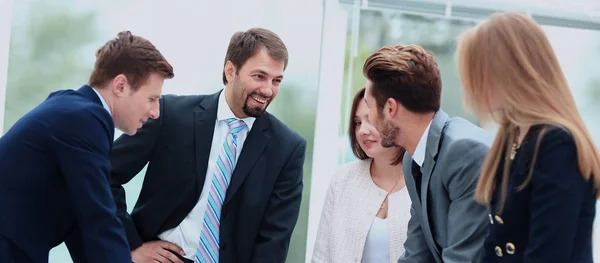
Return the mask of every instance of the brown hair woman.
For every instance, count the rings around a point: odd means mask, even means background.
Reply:
[[[464,32],[460,38],[457,54],[460,75],[462,79],[466,103],[483,119],[496,121],[500,125],[495,141],[483,166],[475,197],[490,207],[490,231],[485,243],[485,262],[542,262],[546,263],[593,262],[591,241],[596,199],[599,193],[600,181],[600,161],[598,152],[579,113],[565,77],[549,41],[542,29],[531,18],[519,13],[510,12],[495,14],[476,27]]]

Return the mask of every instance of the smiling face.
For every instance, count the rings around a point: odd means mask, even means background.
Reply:
[[[368,157],[375,158],[381,156],[387,152],[387,149],[383,148],[380,142],[381,138],[379,132],[375,128],[369,121],[369,110],[365,102],[361,100],[358,105],[355,116],[354,115],[355,135],[357,140],[361,148],[366,154]]]
[[[240,68],[236,68],[232,63],[228,61],[225,66],[225,74],[227,79],[228,85],[226,89],[226,97],[229,105],[232,111],[238,118],[253,117],[260,117],[264,113],[268,106],[277,95],[283,78],[283,73],[285,68],[284,61],[279,61],[270,57],[267,51],[263,48],[253,56],[248,59]]]

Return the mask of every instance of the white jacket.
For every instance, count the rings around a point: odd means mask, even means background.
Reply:
[[[372,224],[387,193],[373,182],[370,173],[371,158],[344,164],[338,168],[330,183],[323,208],[312,258],[313,263],[340,263],[361,262],[366,239]],[[399,258],[404,251],[403,245],[407,237],[407,227],[410,216],[411,201],[406,188],[388,196],[388,222],[390,253],[389,262],[396,263]]]

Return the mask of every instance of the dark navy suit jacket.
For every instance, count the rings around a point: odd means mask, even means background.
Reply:
[[[593,180],[585,180],[579,169],[575,142],[569,132],[559,126],[546,126],[538,125],[532,127],[526,136],[511,165],[509,175],[506,202],[503,211],[498,214],[498,190],[491,203],[492,212],[489,216],[490,231],[484,245],[485,263],[496,262],[525,263],[592,263],[592,232],[596,201]],[[546,129],[541,140],[535,164],[532,163],[537,141],[542,129]],[[533,174],[530,182],[525,189],[518,191],[518,187],[525,181],[533,167]],[[496,184],[501,186],[501,178]],[[502,168],[497,171],[502,175]]]
[[[116,207],[109,187],[108,178],[110,166],[109,156],[114,136],[114,126],[112,118],[107,110],[103,108],[101,101],[91,87],[84,86],[78,90],[66,90],[54,92],[43,102],[16,122],[8,132],[0,138],[0,206],[3,210],[0,214],[0,262],[7,263],[47,262],[50,249],[65,241],[74,262],[131,262],[130,252],[123,225],[116,215]]]
[[[111,181],[119,215],[125,226],[130,245],[134,249],[149,241],[158,239],[160,233],[178,226],[196,205],[204,184],[217,114],[219,92],[210,95],[186,96],[165,95],[161,99],[161,117],[145,124],[135,136],[122,135],[116,142],[112,154]],[[268,112],[255,120],[244,144],[228,188],[221,213],[219,263],[278,263],[285,262],[292,233],[297,221],[301,202],[303,168],[307,142]],[[122,185],[130,181],[148,163],[140,195],[132,212],[128,215],[124,189]]]

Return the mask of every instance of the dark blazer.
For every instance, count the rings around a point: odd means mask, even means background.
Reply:
[[[572,137],[566,130],[557,126],[536,125],[532,127],[523,141],[510,167],[507,196],[503,211],[498,213],[499,188],[491,202],[491,209],[494,213],[489,215],[490,234],[485,241],[484,249],[485,257],[484,262],[539,263],[593,263],[592,250],[592,232],[596,202],[593,180],[586,181],[579,170],[578,165],[576,146]],[[545,127],[546,131],[540,143],[537,159],[534,165],[531,183],[521,191],[516,190],[528,176],[539,134]],[[499,175],[497,185],[500,185],[502,176]],[[497,170],[502,175],[503,168]]]
[[[115,143],[111,158],[113,164],[111,173],[113,193],[117,202],[119,216],[124,222],[132,251],[147,241],[156,240],[160,233],[179,225],[197,203],[205,180],[217,112],[219,92],[211,95],[187,96],[164,95],[160,100],[161,114],[159,118],[145,124],[135,136],[122,135]],[[285,262],[291,235],[298,218],[302,189],[303,165],[306,147],[306,141],[270,114],[266,113],[261,117],[256,119],[247,137],[227,191],[222,211],[220,227],[220,262]],[[149,162],[139,197],[131,215],[126,212],[125,193],[122,185],[130,181]]]
[[[478,204],[474,198],[474,193],[480,173],[481,166],[493,140],[492,134],[461,118],[450,118],[440,109],[435,115],[431,123],[427,139],[424,162],[421,168],[412,166],[413,160],[410,154],[405,154],[403,162],[403,169],[405,174],[406,186],[412,201],[411,216],[408,225],[407,239],[404,244],[405,254],[399,259],[398,263],[479,263],[483,254],[481,250],[487,231],[486,221],[488,210],[485,206]]]
[[[74,262],[132,262],[123,226],[116,215],[116,208],[111,193],[108,179],[110,162],[109,157],[114,134],[114,127],[112,117],[103,107],[100,100],[90,86],[84,86],[78,90],[66,90],[54,92],[43,102],[16,122],[6,134],[0,138],[0,205],[3,211],[0,215],[0,262],[47,262],[50,249],[65,241]]]

